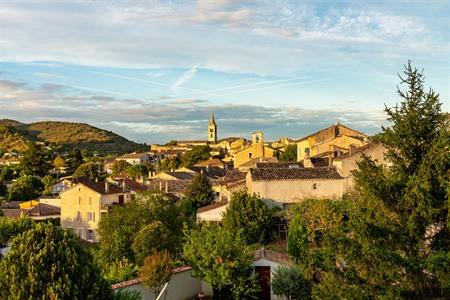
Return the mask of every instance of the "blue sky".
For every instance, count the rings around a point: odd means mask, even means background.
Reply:
[[[338,121],[371,134],[378,131],[384,121],[383,104],[394,105],[399,99],[396,94],[397,75],[410,58],[417,67],[424,69],[427,81],[441,96],[444,110],[449,111],[449,1],[241,1],[222,0],[208,1],[98,1],[3,1],[0,5],[0,118],[10,118],[26,122],[53,120],[84,122],[119,133],[132,140],[150,143],[163,142],[173,139],[206,138],[206,127],[210,112],[214,111],[219,130],[219,138],[229,136],[249,136],[254,130],[262,130],[269,140],[284,136],[297,138]]]

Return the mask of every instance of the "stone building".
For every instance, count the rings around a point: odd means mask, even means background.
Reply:
[[[130,194],[125,188],[114,185],[108,182],[93,182],[89,180],[83,180],[83,181],[60,193],[61,203],[61,227],[65,229],[71,229],[81,238],[90,242],[98,242],[99,238],[97,231],[98,225],[103,213],[108,213],[109,209],[114,205],[118,205],[123,204],[130,200]]]
[[[368,136],[365,134],[338,123],[307,136],[297,141],[297,157],[298,161],[302,161],[306,158],[318,157],[331,159],[347,153],[350,151],[350,147],[357,148],[366,145],[368,142]]]
[[[233,157],[234,163],[234,167],[236,168],[256,158],[276,157],[277,151],[269,146],[265,145],[264,140],[264,136],[262,132],[256,132],[252,134],[252,143],[249,145],[244,147],[240,150],[234,153]]]

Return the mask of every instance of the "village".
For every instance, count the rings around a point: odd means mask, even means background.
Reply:
[[[309,199],[339,200],[353,189],[354,181],[352,173],[363,156],[367,156],[386,166],[385,147],[380,143],[373,142],[368,135],[338,123],[298,139],[281,138],[272,142],[265,141],[263,132],[253,132],[250,139],[239,137],[228,137],[219,139],[219,127],[212,112],[206,128],[207,140],[179,140],[163,145],[153,144],[148,152],[130,153],[105,159],[96,165],[98,176],[77,176],[78,172],[68,176],[68,166],[62,165],[51,170],[61,178],[48,185],[45,193],[27,201],[16,201],[12,199],[2,202],[2,212],[5,217],[12,219],[27,217],[38,222],[45,220],[59,220],[61,227],[72,232],[88,243],[99,243],[102,238],[98,231],[99,223],[117,206],[122,206],[135,199],[137,195],[151,191],[169,197],[174,205],[183,201],[194,181],[202,178],[210,184],[213,194],[212,200],[200,204],[194,209],[196,222],[219,225],[235,193],[246,193],[261,199],[267,208],[279,210],[279,221],[271,225],[272,242],[279,248],[269,250],[263,245],[255,250],[253,266],[260,279],[261,299],[278,299],[270,287],[271,276],[279,265],[293,265],[292,261],[287,252],[287,224],[282,212],[288,210],[291,206]],[[168,291],[170,299],[186,299],[185,296],[212,295],[212,288],[200,279],[192,277],[190,265],[175,269]],[[148,299],[158,296],[149,288],[144,286],[141,280],[133,280],[114,283],[112,287],[116,290],[137,290]],[[14,159],[4,159],[0,162],[6,166],[14,166]],[[9,248],[6,244],[1,253],[6,254]],[[6,185],[11,189],[13,181]],[[190,157],[188,164],[184,158]]]

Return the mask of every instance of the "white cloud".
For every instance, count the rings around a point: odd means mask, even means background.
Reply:
[[[197,71],[197,69],[199,65],[196,65],[194,66],[182,74],[175,82],[171,87],[171,89],[173,92],[177,92],[178,88],[182,86],[189,81],[194,77]]]

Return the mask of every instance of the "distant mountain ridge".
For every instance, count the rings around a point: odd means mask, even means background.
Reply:
[[[68,151],[74,148],[85,149],[91,152],[96,151],[103,153],[120,153],[149,150],[147,146],[133,142],[115,133],[95,127],[85,123],[78,123],[54,121],[46,121],[30,123],[28,124],[8,119],[0,119],[0,150],[5,151],[9,151],[14,149],[20,152],[26,149],[26,144],[30,141],[43,142],[53,146],[64,151]]]

